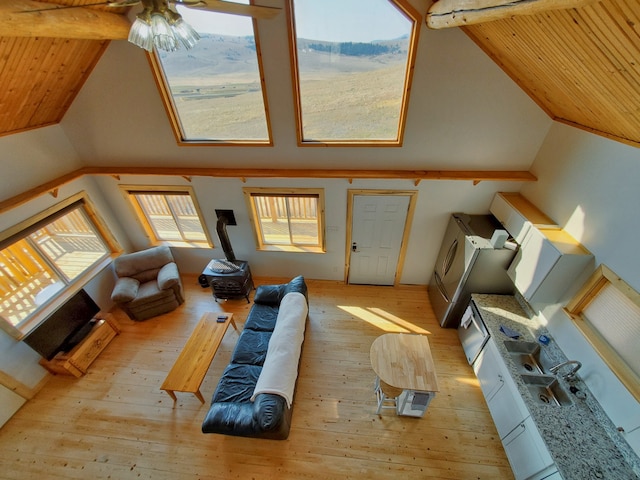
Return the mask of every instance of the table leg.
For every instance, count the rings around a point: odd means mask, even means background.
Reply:
[[[165,390],[171,398],[172,398],[174,402],[177,402],[177,398],[175,394],[172,390]]]
[[[194,394],[201,402],[203,405],[205,402],[205,400],[200,391],[199,390],[196,392],[194,392]]]
[[[230,322],[231,320],[231,323],[234,329],[239,333],[239,331],[235,322],[234,316],[232,316]]]

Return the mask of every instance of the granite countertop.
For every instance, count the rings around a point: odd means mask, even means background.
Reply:
[[[507,295],[472,294],[472,298],[478,309],[491,336],[495,342],[531,415],[558,469],[564,480],[609,479],[640,479],[640,460],[607,416],[586,385],[579,378],[571,384],[587,395],[583,400],[568,392],[570,384],[559,376],[559,381],[573,403],[563,406],[542,404],[534,400],[520,376],[519,369],[512,360],[502,340],[510,339],[499,330],[502,325],[521,334],[518,340],[536,342],[540,334],[549,335],[546,329],[536,320],[530,318],[515,297]],[[540,345],[544,355],[556,364],[566,361],[567,357],[551,338],[549,345]]]

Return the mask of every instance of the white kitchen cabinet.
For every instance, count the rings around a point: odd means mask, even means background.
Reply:
[[[528,417],[516,426],[503,440],[503,445],[508,458],[516,480],[524,479],[531,480],[544,479],[549,477],[549,475],[558,474],[555,470],[554,463],[543,440],[532,419]]]
[[[552,220],[524,197],[518,193],[499,192],[495,196],[490,207],[490,211],[505,228],[518,244],[522,244],[526,234],[530,227],[534,226],[538,228],[559,228]]]
[[[529,413],[505,364],[492,338],[490,338],[474,363],[474,369],[500,437],[502,439],[530,414]]]
[[[592,254],[563,229],[532,228],[527,232],[519,250],[507,271],[517,289],[529,303],[541,302],[552,303],[558,300],[571,283],[584,269],[593,258]]]
[[[516,479],[541,480],[553,475],[556,470],[554,463],[542,438],[530,416],[529,412],[506,365],[495,344],[496,340],[490,338],[474,363],[473,367],[488,405],[490,411]]]

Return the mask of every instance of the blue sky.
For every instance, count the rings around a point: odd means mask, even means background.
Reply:
[[[315,40],[368,42],[374,40],[394,39],[410,32],[410,23],[386,0],[295,0],[296,20],[298,36]],[[185,20],[199,31],[230,35],[253,35],[251,20],[247,17],[219,14],[211,14],[193,9],[179,7],[179,11]],[[249,3],[245,0],[235,1],[239,3]]]
[[[317,40],[336,41],[349,41],[368,42],[374,40],[391,39],[399,37],[410,32],[410,23],[392,6],[388,0],[295,0],[296,20],[297,33],[299,37]]]

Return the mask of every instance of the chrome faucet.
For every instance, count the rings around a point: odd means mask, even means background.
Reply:
[[[573,381],[576,379],[576,375],[578,371],[582,365],[580,361],[574,360],[568,360],[552,367],[548,370],[555,375],[563,367],[569,365],[574,365],[571,371],[563,376],[564,379],[568,381]]]

